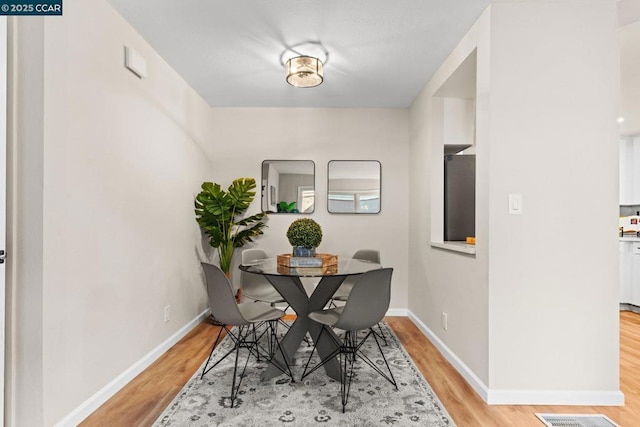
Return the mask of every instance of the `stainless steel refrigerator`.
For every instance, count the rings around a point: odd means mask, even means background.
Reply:
[[[475,237],[475,180],[476,160],[475,155],[445,155],[444,162],[444,241],[465,241],[467,237]]]

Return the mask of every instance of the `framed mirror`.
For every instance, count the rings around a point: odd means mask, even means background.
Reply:
[[[328,193],[327,208],[330,213],[342,213],[375,214],[379,213],[381,208],[381,165],[379,161],[365,160],[333,160],[328,163]]]
[[[262,211],[270,213],[312,213],[315,208],[315,165],[313,161],[307,160],[264,160],[262,164],[262,181],[261,185],[262,201]]]

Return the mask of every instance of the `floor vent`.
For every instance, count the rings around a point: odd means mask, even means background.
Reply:
[[[547,427],[620,427],[604,415],[596,414],[535,414]]]

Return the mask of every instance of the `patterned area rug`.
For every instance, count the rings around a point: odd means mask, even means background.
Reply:
[[[355,363],[355,376],[345,414],[342,410],[339,382],[328,377],[322,368],[300,381],[311,347],[303,343],[297,353],[292,369],[296,382],[292,383],[285,374],[264,383],[258,378],[268,365],[251,358],[234,409],[230,407],[230,392],[234,358],[230,356],[201,379],[202,367],[198,370],[155,423],[154,427],[183,426],[349,426],[454,426],[453,421],[429,385],[414,364],[391,329],[382,324],[389,344],[382,347],[398,385],[398,390],[362,361]],[[374,340],[370,337],[363,351],[377,364],[384,365]],[[214,352],[214,357],[226,353],[232,346],[232,341],[227,336]],[[243,365],[248,350],[242,348],[240,361]]]

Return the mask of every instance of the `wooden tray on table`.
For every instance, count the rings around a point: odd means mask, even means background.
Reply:
[[[318,253],[312,257],[296,257],[291,254],[285,254],[277,255],[277,262],[278,266],[295,267],[324,267],[337,266],[338,262],[338,258],[337,255],[322,253]]]

